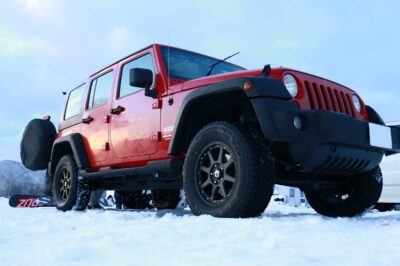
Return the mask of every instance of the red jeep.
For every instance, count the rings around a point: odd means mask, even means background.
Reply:
[[[370,107],[365,105],[359,95],[347,87],[320,77],[287,68],[271,69],[268,64],[262,70],[248,70],[228,62],[185,50],[158,44],[154,44],[132,54],[92,75],[68,94],[57,137],[53,124],[48,120],[33,120],[26,129],[21,145],[22,162],[30,169],[47,169],[47,179],[58,209],[66,211],[77,205],[79,210],[86,208],[88,191],[96,189],[106,189],[139,194],[144,190],[151,190],[157,206],[174,207],[178,192],[183,186],[188,204],[195,215],[208,214],[218,217],[250,217],[260,215],[268,205],[275,184],[295,186],[304,191],[309,203],[318,213],[329,216],[356,216],[378,202],[382,188],[382,175],[379,167],[382,157],[400,151],[400,129],[386,126],[378,114]]]

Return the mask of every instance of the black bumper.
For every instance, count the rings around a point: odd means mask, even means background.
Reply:
[[[392,148],[383,148],[370,145],[369,127],[369,123],[355,119],[350,116],[345,114],[321,110],[299,110],[294,103],[283,100],[258,98],[251,100],[255,109],[260,122],[263,133],[267,138],[273,142],[280,142],[287,143],[290,150],[291,157],[294,162],[300,165],[299,172],[312,173],[320,173],[344,175],[353,174],[370,170],[380,163],[384,154],[391,154],[400,152],[400,129],[395,127],[391,128]],[[296,117],[301,123],[301,127],[296,127],[294,121]]]

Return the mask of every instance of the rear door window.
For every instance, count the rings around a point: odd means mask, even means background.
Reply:
[[[70,92],[66,106],[66,108],[64,118],[65,120],[73,117],[81,113],[82,109],[82,104],[84,96],[85,88],[85,84],[82,84],[82,85],[75,89]]]
[[[89,101],[88,104],[88,109],[94,108],[98,106],[102,105],[108,102],[109,97],[111,88],[112,88],[113,82],[113,71],[111,71],[99,77],[92,81],[90,91]]]

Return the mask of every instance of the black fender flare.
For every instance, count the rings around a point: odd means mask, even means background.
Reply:
[[[169,146],[168,154],[175,155],[185,151],[181,140],[185,130],[184,127],[184,122],[188,115],[189,117],[188,111],[195,102],[204,98],[228,92],[240,91],[245,93],[250,100],[256,98],[265,98],[285,100],[290,100],[292,97],[287,90],[283,83],[279,80],[275,78],[262,76],[258,76],[254,77],[241,77],[228,80],[208,85],[203,87],[197,88],[188,94],[183,100],[174,125],[174,131]],[[247,82],[252,83],[253,87],[249,90],[244,90],[244,84]],[[252,105],[255,109],[256,106]]]
[[[53,176],[56,167],[59,159],[65,154],[65,150],[68,146],[74,157],[76,162],[79,169],[89,171],[90,169],[90,163],[84,144],[82,136],[77,133],[67,135],[57,139],[54,143],[52,150],[49,164],[48,169],[48,175]]]
[[[382,125],[385,125],[384,121],[378,113],[371,107],[367,105],[366,104],[366,108],[369,119],[370,122]]]

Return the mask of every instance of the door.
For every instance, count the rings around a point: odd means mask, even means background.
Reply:
[[[153,73],[153,82],[152,87],[154,87],[155,68],[154,67],[152,55],[148,53],[128,62],[122,65],[120,70],[121,76],[119,86],[116,91],[115,99],[112,105],[111,138],[112,147],[114,152],[118,158],[123,158],[132,157],[140,155],[146,155],[154,153],[158,150],[159,144],[158,138],[160,129],[160,109],[152,107],[156,100],[150,97],[145,97],[143,88],[129,86],[129,70],[133,68],[141,68],[150,69]]]
[[[94,77],[91,82],[88,98],[83,116],[82,123],[83,123],[82,132],[86,143],[86,147],[89,157],[92,166],[96,166],[106,159],[110,148],[109,137],[109,127],[110,117],[109,115],[110,101],[109,101],[114,79],[114,71],[112,70],[104,74]]]

